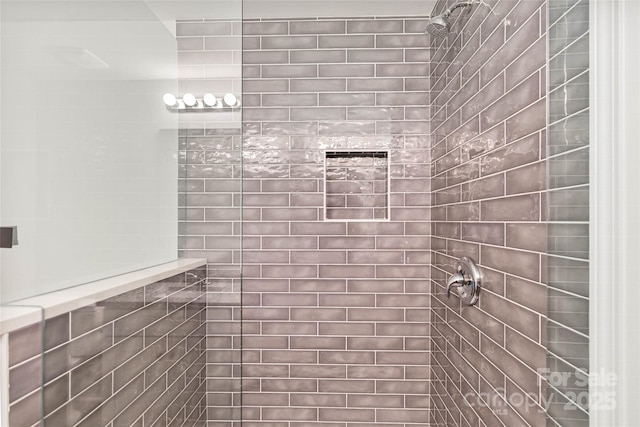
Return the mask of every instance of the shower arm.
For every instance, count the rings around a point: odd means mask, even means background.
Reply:
[[[459,1],[445,11],[442,16],[446,18],[448,18],[452,13],[455,9],[463,7],[471,6],[474,2],[472,1]]]

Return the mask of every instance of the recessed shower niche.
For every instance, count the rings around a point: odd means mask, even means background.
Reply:
[[[389,220],[389,164],[387,151],[325,151],[325,220]]]

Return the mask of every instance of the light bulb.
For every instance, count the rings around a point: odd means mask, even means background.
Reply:
[[[203,98],[205,105],[212,107],[216,106],[217,101],[216,96],[210,93],[206,93]]]
[[[177,102],[177,101],[176,97],[173,94],[169,93],[165,93],[163,97],[163,101],[167,106],[172,107],[176,106]]]
[[[193,94],[189,93],[187,93],[183,95],[183,98],[182,98],[186,106],[192,107],[197,104],[195,103],[197,102],[196,98]]]
[[[235,106],[237,102],[237,99],[235,95],[231,93],[226,93],[223,98],[225,103],[226,104],[231,107]]]

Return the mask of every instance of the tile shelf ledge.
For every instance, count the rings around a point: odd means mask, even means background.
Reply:
[[[143,269],[44,294],[19,300],[0,306],[0,334],[5,334],[18,329],[97,302],[173,276],[206,265],[206,259],[186,258]]]

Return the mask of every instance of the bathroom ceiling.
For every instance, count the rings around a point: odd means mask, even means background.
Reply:
[[[33,21],[101,21],[110,20],[127,21],[146,20],[159,18],[164,21],[201,19],[238,19],[242,16],[249,19],[283,17],[291,18],[320,17],[388,16],[429,15],[437,0],[243,0],[84,0],[3,0],[2,5],[2,19],[12,21],[28,20]]]

